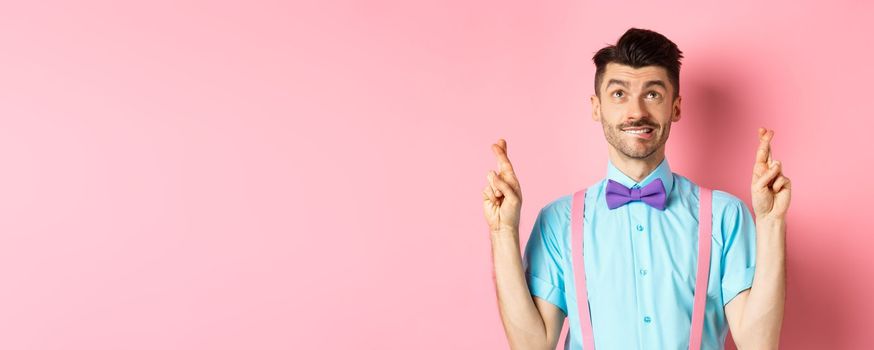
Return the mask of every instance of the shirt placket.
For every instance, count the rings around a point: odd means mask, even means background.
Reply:
[[[650,271],[652,267],[652,236],[647,217],[647,204],[641,201],[635,201],[628,204],[629,227],[633,248],[634,270],[631,272],[635,281],[637,301],[637,313],[634,318],[637,326],[640,341],[639,348],[644,350],[648,339],[653,339],[656,331],[655,323],[659,321],[654,313],[655,309],[652,298],[646,298],[654,294],[654,285]],[[631,188],[641,188],[638,184]]]

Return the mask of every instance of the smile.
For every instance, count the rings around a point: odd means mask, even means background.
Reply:
[[[655,130],[653,128],[649,128],[643,127],[645,128],[630,128],[622,130],[624,133],[635,136],[635,137],[647,139],[651,138],[653,130]]]

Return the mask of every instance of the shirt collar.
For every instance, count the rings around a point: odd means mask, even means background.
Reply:
[[[674,183],[674,177],[666,157],[656,168],[641,181],[637,182],[622,172],[613,165],[612,161],[608,160],[607,179],[618,182],[624,186],[630,188],[639,188],[647,185],[656,179],[661,179],[664,186],[665,187],[666,199],[670,196]]]

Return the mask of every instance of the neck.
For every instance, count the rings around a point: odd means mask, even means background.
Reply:
[[[614,166],[623,173],[637,182],[641,181],[661,164],[665,157],[664,152],[664,148],[659,149],[647,158],[630,158],[611,147],[609,147],[609,157]]]

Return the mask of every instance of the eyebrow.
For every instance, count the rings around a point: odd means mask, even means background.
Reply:
[[[654,85],[659,86],[666,90],[667,90],[666,84],[661,80],[651,80],[646,82],[643,86],[644,89]],[[623,80],[615,79],[610,79],[606,85],[605,90],[614,84],[620,85],[623,87],[628,88],[628,82]]]
[[[609,88],[611,85],[616,84],[620,85],[626,88],[628,88],[628,84],[626,81],[615,79],[610,79],[605,87],[605,90]]]
[[[652,80],[646,82],[643,87],[644,89],[654,85],[656,86],[660,86],[664,89],[667,90],[666,84],[661,80]]]

